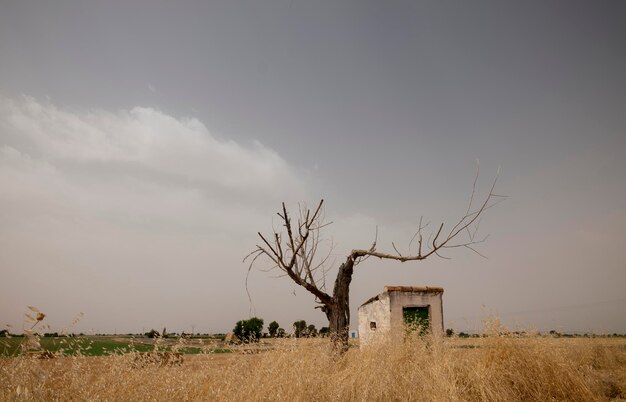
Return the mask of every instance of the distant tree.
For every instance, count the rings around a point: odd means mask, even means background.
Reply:
[[[293,323],[294,334],[296,338],[299,338],[307,335],[307,324],[305,320],[300,320]]]
[[[238,338],[236,339],[241,339],[240,336],[243,336],[244,332],[245,320],[241,320],[237,322],[232,332]]]
[[[2,329],[4,330],[0,330],[0,337],[8,337],[9,335],[9,331],[6,329]]]
[[[454,330],[450,328],[449,328],[447,329],[446,330],[446,336],[450,337],[454,335]]]
[[[286,331],[282,328],[278,328],[277,333],[277,337],[282,338],[284,338],[286,335]]]
[[[235,327],[233,330],[234,335],[236,335],[239,340],[245,343],[256,342],[260,339],[262,332],[264,321],[257,317],[253,317],[247,320],[241,320],[237,322]]]
[[[323,326],[325,327],[321,327],[318,333],[320,335],[318,336],[324,337],[328,336],[329,332],[329,327]]]
[[[279,325],[276,321],[272,321],[269,325],[268,328],[270,338],[271,337],[276,337],[277,331],[279,329]]]
[[[151,331],[145,333],[144,335],[149,338],[156,338],[160,336],[159,332],[153,329],[149,330]]]
[[[318,332],[314,324],[310,324],[307,328],[307,336],[310,337],[316,337],[318,333]]]
[[[254,318],[249,319],[247,325],[247,331],[251,340],[258,341],[259,337],[260,338],[264,323],[264,320],[256,317],[252,317]]]

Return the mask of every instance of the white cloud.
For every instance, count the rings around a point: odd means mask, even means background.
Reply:
[[[277,189],[285,187],[291,190],[299,186],[298,181],[285,161],[273,151],[256,142],[248,149],[233,141],[220,141],[213,136],[202,122],[194,118],[184,118],[178,119],[151,108],[136,107],[128,111],[111,112],[100,110],[76,112],[60,109],[49,103],[41,103],[32,98],[25,97],[18,100],[0,99],[0,120],[4,122],[3,131],[28,140],[44,160],[62,160],[105,163],[122,162],[138,167],[196,182],[202,185],[210,185],[256,192],[275,193]]]
[[[223,226],[227,230],[244,222],[253,211],[263,210],[283,199],[301,198],[305,187],[288,164],[273,151],[255,141],[249,148],[232,141],[221,141],[212,136],[203,123],[193,118],[178,119],[150,108],[135,107],[129,111],[110,112],[101,110],[77,111],[63,110],[51,104],[25,97],[17,100],[0,99],[0,170],[5,203],[8,198],[28,204],[37,193],[42,208],[54,204],[66,205],[76,213],[97,214],[108,219],[119,219],[120,214],[136,221],[166,221],[182,224],[204,222],[213,228]],[[231,216],[242,217],[233,222]]]
[[[202,122],[193,118],[176,118],[154,109],[141,107],[113,112],[102,110],[72,110],[30,98],[8,99],[0,98],[0,242],[3,246],[0,262],[4,270],[0,287],[0,313],[19,327],[19,313],[24,304],[38,304],[52,312],[56,309],[72,314],[82,310],[102,325],[116,325],[117,320],[134,323],[132,316],[93,316],[114,293],[119,303],[110,307],[120,311],[125,303],[136,302],[136,289],[142,289],[142,303],[156,318],[168,302],[161,296],[172,288],[185,290],[172,292],[185,301],[206,293],[222,298],[227,292],[242,293],[245,270],[240,260],[255,244],[255,232],[271,226],[270,218],[280,201],[303,199],[306,186],[292,167],[275,152],[254,141],[248,146],[214,137]],[[247,299],[242,297],[240,303],[215,314],[213,325],[229,325],[235,311],[247,310]],[[193,307],[193,315],[206,314],[206,306]],[[175,321],[178,313],[161,319]]]

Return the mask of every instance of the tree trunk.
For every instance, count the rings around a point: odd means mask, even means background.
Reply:
[[[342,353],[348,350],[349,328],[350,320],[349,289],[352,277],[354,264],[354,260],[350,255],[345,262],[339,267],[339,271],[335,282],[332,300],[330,304],[326,306],[326,314],[329,321],[329,330],[332,341],[337,349]]]

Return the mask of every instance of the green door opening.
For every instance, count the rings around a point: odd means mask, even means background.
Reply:
[[[426,333],[429,329],[429,310],[430,306],[423,307],[403,307],[403,316],[405,325],[409,331],[419,331],[420,336]]]

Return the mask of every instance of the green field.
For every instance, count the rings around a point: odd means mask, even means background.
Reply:
[[[122,354],[132,352],[146,352],[156,350],[154,345],[146,344],[132,338],[126,338],[99,336],[73,337],[44,337],[39,340],[42,350],[53,352],[59,352],[65,355],[100,356],[115,354]],[[14,337],[10,338],[0,338],[0,357],[14,357],[22,354],[23,346],[27,340],[23,337]],[[212,353],[228,353],[232,350],[225,348],[187,347],[181,348],[176,351],[187,354]],[[172,345],[157,345],[156,349],[160,351],[168,351],[172,350]]]

